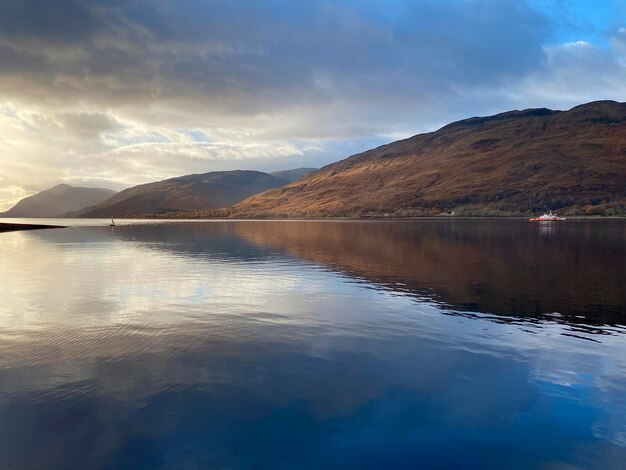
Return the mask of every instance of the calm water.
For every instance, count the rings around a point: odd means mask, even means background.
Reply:
[[[0,468],[186,468],[465,468],[626,469],[626,221],[588,221],[539,226],[525,221],[445,220],[410,222],[124,222],[112,229],[102,221],[72,221],[70,229],[0,234]]]

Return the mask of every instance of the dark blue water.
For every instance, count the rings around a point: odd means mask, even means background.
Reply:
[[[478,221],[444,220],[408,222],[193,222],[119,225],[113,229],[97,222],[55,231],[0,233],[0,469],[43,468],[467,468],[626,469],[626,223],[622,221],[569,222],[542,226],[522,221]]]

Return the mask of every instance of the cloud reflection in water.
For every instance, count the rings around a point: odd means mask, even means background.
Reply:
[[[116,228],[80,227],[59,231],[3,234],[0,295],[0,467],[63,468],[69,464],[94,468],[273,467],[419,466],[517,467],[563,465],[616,468],[626,459],[626,350],[617,325],[597,343],[563,335],[575,324],[540,320],[536,324],[496,323],[479,311],[474,318],[440,314],[451,307],[461,289],[435,292],[430,299],[410,293],[430,275],[441,284],[445,271],[424,254],[443,262],[466,246],[466,254],[500,239],[526,243],[543,253],[571,242],[561,240],[545,248],[528,232],[507,234],[518,227],[429,226],[423,229],[411,224],[256,223],[258,222],[121,226]],[[569,237],[598,244],[599,257],[612,246],[617,232],[587,235],[585,229]],[[491,280],[491,271],[458,270],[450,279]],[[494,259],[472,266],[499,267],[499,246],[491,249]],[[415,252],[424,260],[425,269],[416,271]],[[529,247],[517,247],[513,252],[528,253]],[[408,262],[398,264],[402,249]],[[404,286],[396,291],[389,279]]]

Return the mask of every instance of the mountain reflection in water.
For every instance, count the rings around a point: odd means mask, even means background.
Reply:
[[[607,325],[626,325],[626,224],[622,221],[591,221],[545,224],[531,224],[526,221],[477,220],[433,221],[414,222],[254,221],[168,226],[132,232],[135,239],[155,243],[167,240],[167,244],[155,244],[157,248],[193,254],[208,253],[254,258],[276,252],[283,253],[391,290],[438,302],[449,309],[493,314],[527,320],[546,317],[574,324]]]
[[[157,223],[117,221],[116,228],[96,221],[62,230],[6,233],[0,239],[0,469],[309,468],[587,468],[622,469],[626,458],[626,358],[624,307],[624,221],[570,222],[547,229],[523,221],[440,221],[394,222],[216,222]]]

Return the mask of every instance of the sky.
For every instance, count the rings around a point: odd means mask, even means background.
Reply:
[[[626,96],[626,0],[237,0],[0,0],[0,211],[8,209],[21,198],[60,183],[119,190],[137,184],[192,173],[236,169],[278,170],[306,166],[319,167],[381,144],[437,128],[456,119],[533,107],[567,109],[584,102],[606,99],[623,101]]]

